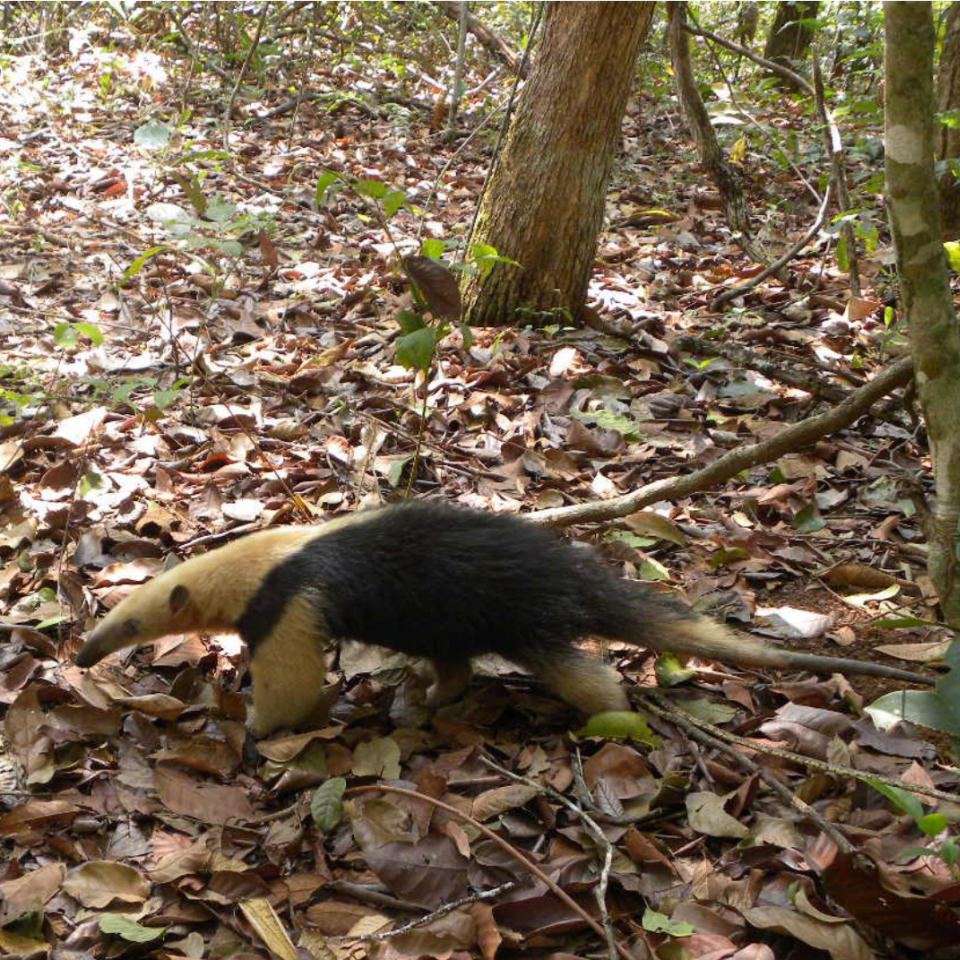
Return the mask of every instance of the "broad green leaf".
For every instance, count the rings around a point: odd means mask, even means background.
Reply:
[[[54,332],[54,339],[56,344],[61,347],[69,349],[77,345],[79,338],[79,334],[76,328],[72,323],[60,322],[55,325]]]
[[[81,333],[88,337],[95,346],[101,345],[104,340],[102,333],[97,325],[89,322],[78,322],[73,326]]]
[[[600,737],[614,739],[630,739],[656,745],[660,739],[650,730],[646,718],[640,713],[629,711],[607,711],[591,716],[584,727],[577,732],[579,736],[590,737]]]
[[[103,488],[105,482],[103,476],[91,470],[87,472],[81,477],[77,488],[78,496],[82,499],[89,493]]]
[[[396,318],[399,326],[404,334],[408,334],[420,329],[424,328],[426,324],[422,315],[416,311],[404,310],[397,313]]]
[[[664,914],[655,911],[648,907],[644,912],[642,919],[642,925],[645,930],[656,933],[661,933],[676,937],[688,937],[697,932],[695,927],[689,923],[680,921],[674,921]]]
[[[406,200],[406,196],[402,191],[390,190],[382,200],[382,204],[385,216],[389,218],[395,215],[398,210],[403,206]]]
[[[323,203],[325,197],[328,191],[340,178],[338,174],[332,171],[325,171],[318,179],[316,184],[314,197],[315,205],[319,208]]]
[[[421,255],[436,260],[441,260],[445,251],[446,245],[443,240],[436,238],[429,238],[421,243]]]
[[[893,727],[902,720],[947,733],[953,736],[960,736],[960,715],[957,711],[956,701],[941,695],[940,685],[936,692],[923,690],[908,690],[896,691],[883,696],[866,707],[866,712],[870,715],[878,729],[885,731]]]
[[[146,927],[123,915],[111,914],[102,914],[99,919],[100,930],[105,933],[118,935],[125,940],[134,943],[147,943],[163,937],[166,932],[166,927]]]
[[[652,557],[647,556],[643,559],[638,570],[638,574],[641,579],[648,581],[665,580],[669,579],[670,575],[666,567],[659,561]]]
[[[206,219],[213,222],[222,224],[227,222],[234,218],[237,213],[237,209],[236,205],[228,202],[221,197],[216,197],[207,204],[204,213]]]
[[[697,671],[684,666],[680,661],[677,656],[671,653],[664,653],[656,659],[655,671],[659,685],[665,687],[671,687],[684,683],[696,675]]]
[[[154,406],[159,410],[164,410],[178,399],[181,393],[180,390],[173,389],[173,390],[158,391],[154,393],[153,398]]]
[[[425,371],[429,369],[434,357],[436,342],[434,329],[430,327],[424,327],[397,339],[396,354],[397,362],[406,367]]]
[[[311,800],[311,815],[318,829],[324,833],[328,833],[338,825],[342,817],[343,807],[342,798],[348,782],[343,777],[332,777],[316,789]]]
[[[912,817],[918,823],[925,815],[923,805],[915,794],[887,784],[876,781],[870,778],[864,778],[867,783],[893,803],[895,807]]]
[[[137,128],[134,133],[134,143],[138,146],[150,149],[161,149],[169,144],[173,131],[167,125],[154,121],[150,121]]]
[[[359,194],[374,199],[381,199],[386,196],[389,187],[381,181],[370,179],[363,179],[357,181],[354,185],[354,189]]]
[[[917,825],[924,834],[930,837],[934,837],[946,830],[949,824],[948,818],[943,813],[931,813],[923,816],[917,819]]]

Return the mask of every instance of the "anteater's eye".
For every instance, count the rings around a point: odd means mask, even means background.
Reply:
[[[139,632],[139,621],[135,618],[129,618],[123,623],[122,630],[123,633],[126,637],[131,638],[135,637]]]

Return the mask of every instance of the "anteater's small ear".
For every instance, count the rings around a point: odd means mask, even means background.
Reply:
[[[189,603],[191,598],[189,588],[181,584],[177,584],[172,590],[168,599],[170,609],[172,614],[178,614],[184,610]]]

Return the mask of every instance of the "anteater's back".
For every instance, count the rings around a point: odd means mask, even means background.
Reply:
[[[612,635],[623,630],[633,610],[632,589],[603,567],[590,549],[571,546],[552,533],[517,518],[419,502],[373,512],[310,541],[269,573],[238,626],[253,646],[268,636],[292,598],[306,590],[319,590],[329,635],[384,645],[413,655],[465,657],[492,650],[508,656],[519,651],[557,646],[562,641],[593,633]]]

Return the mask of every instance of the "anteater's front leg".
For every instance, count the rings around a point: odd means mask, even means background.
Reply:
[[[254,736],[261,737],[278,728],[292,728],[309,719],[317,707],[323,691],[327,662],[325,651],[327,640],[319,626],[316,604],[308,596],[298,596],[290,602],[277,624],[267,637],[258,642],[251,652],[250,670],[252,679],[253,709],[248,715],[247,724]]]

